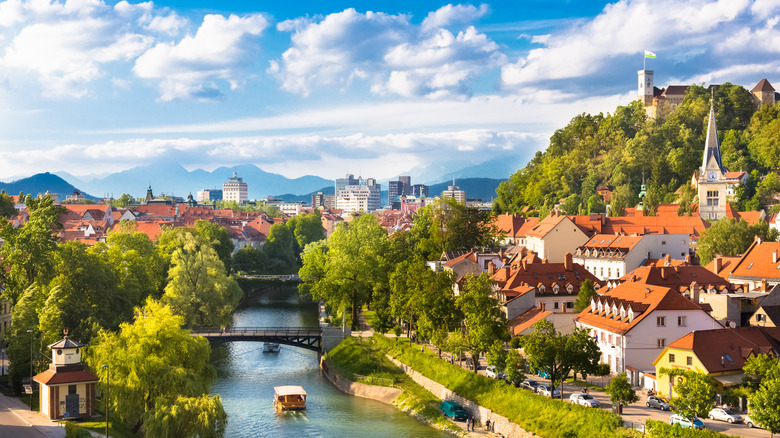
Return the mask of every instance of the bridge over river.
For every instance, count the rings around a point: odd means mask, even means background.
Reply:
[[[349,329],[346,333],[337,327],[231,327],[227,328],[205,327],[199,327],[192,330],[192,336],[201,336],[214,343],[245,341],[250,342],[270,342],[294,346],[318,352],[328,351],[340,342],[346,336],[350,336]]]

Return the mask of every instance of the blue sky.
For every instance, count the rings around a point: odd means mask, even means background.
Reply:
[[[265,170],[293,177],[310,174],[333,179],[348,172],[384,179],[415,169],[437,166],[453,170],[502,157],[519,165],[546,146],[550,134],[581,112],[607,112],[636,98],[636,71],[641,68],[645,48],[659,55],[649,62],[657,85],[732,82],[752,88],[762,77],[780,85],[780,0],[629,0],[613,3],[586,1],[504,1],[476,3],[409,1],[377,2],[164,1],[143,3],[90,0],[60,1],[0,0],[0,179],[48,171],[65,171],[75,175],[105,174],[148,163],[177,162],[190,169],[253,163]]]

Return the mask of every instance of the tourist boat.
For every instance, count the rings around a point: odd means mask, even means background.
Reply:
[[[278,410],[299,410],[306,409],[306,399],[307,395],[304,389],[300,386],[288,385],[290,386],[282,386],[274,387],[275,394],[274,399],[274,404]]]
[[[276,353],[280,352],[280,344],[276,343],[269,342],[265,342],[263,348],[263,352],[266,353]]]

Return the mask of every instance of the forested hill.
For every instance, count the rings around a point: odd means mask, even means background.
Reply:
[[[673,111],[660,110],[656,119],[647,118],[639,100],[617,108],[610,114],[581,114],[572,119],[568,125],[554,133],[546,150],[538,153],[528,164],[499,186],[493,209],[498,212],[516,212],[526,206],[542,211],[549,211],[560,199],[567,198],[560,208],[570,215],[603,211],[603,202],[595,191],[598,185],[609,185],[614,189],[611,203],[614,214],[619,214],[624,208],[636,205],[644,174],[647,186],[646,211],[653,215],[658,204],[678,201],[676,191],[683,187],[679,202],[690,204],[696,195],[687,183],[701,164],[710,107],[710,90],[701,86],[690,86],[682,104]],[[723,164],[730,171],[752,171],[751,183],[737,194],[737,209],[748,210],[762,207],[763,201],[755,185],[759,174],[780,167],[780,119],[777,106],[765,105],[757,112],[750,93],[743,87],[726,83],[714,90],[714,104]]]

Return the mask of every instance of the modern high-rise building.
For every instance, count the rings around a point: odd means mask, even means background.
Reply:
[[[380,201],[381,185],[373,178],[368,178],[364,180],[358,177],[357,184],[347,185],[336,194],[336,207],[346,213],[362,212],[369,212],[381,208],[381,199]],[[347,176],[352,178],[352,175]]]
[[[442,197],[449,197],[453,198],[460,203],[465,204],[466,200],[466,196],[465,191],[460,190],[458,186],[455,185],[455,181],[453,178],[453,186],[448,186],[448,190],[442,191]]]
[[[248,201],[248,185],[234,172],[232,177],[224,184],[222,190],[223,200],[228,201],[235,201],[239,203],[243,203]]]
[[[411,192],[410,194],[418,198],[428,198],[429,196],[429,187],[428,185],[420,184],[416,184],[411,187]]]
[[[337,178],[335,181],[335,189],[334,193],[335,197],[338,197],[340,191],[343,190],[348,186],[355,185],[359,185],[359,179],[355,179],[352,174],[347,174],[345,178]]]
[[[323,192],[319,192],[311,195],[311,205],[313,209],[316,209],[322,207],[326,209],[330,209],[334,207],[334,203],[335,195],[328,195],[321,193]]]
[[[221,200],[223,199],[223,191],[220,189],[204,189],[197,192],[197,202],[205,202]]]
[[[404,188],[404,189],[402,194],[407,195],[411,194],[411,177],[409,176],[398,176],[398,181],[402,183]]]
[[[398,197],[404,194],[405,184],[401,181],[388,181],[388,205],[393,205],[394,202],[396,202]]]

